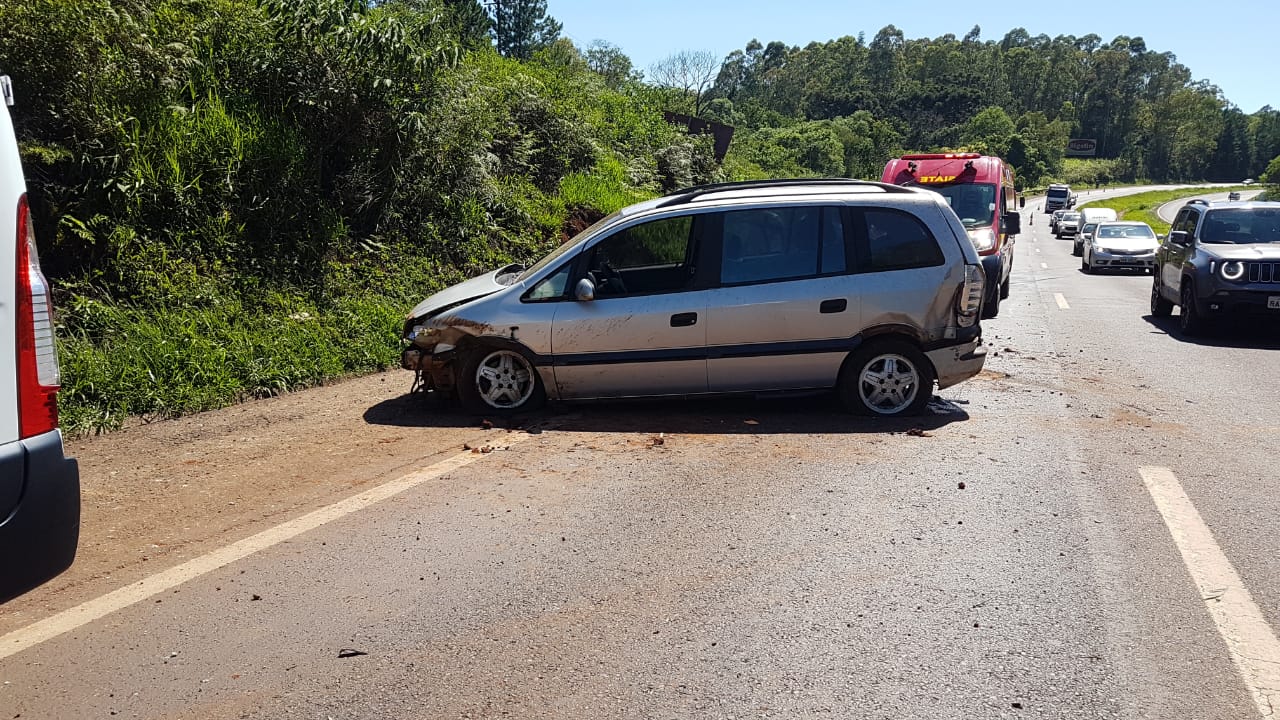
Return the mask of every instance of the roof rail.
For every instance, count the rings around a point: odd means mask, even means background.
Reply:
[[[657,207],[665,207],[689,203],[701,196],[717,192],[736,190],[757,189],[803,185],[841,185],[878,187],[888,192],[899,192],[906,193],[915,192],[911,188],[879,182],[842,178],[788,178],[784,179],[756,180],[719,183],[695,186],[669,194]]]
[[[1194,198],[1187,201],[1185,205],[1209,205],[1209,202],[1207,200],[1200,198]]]

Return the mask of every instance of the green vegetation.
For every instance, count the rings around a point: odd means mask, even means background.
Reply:
[[[1220,187],[1193,189],[1189,188],[1148,192],[1084,203],[1077,206],[1077,210],[1092,207],[1104,207],[1116,210],[1118,219],[1146,222],[1159,234],[1167,234],[1170,227],[1168,223],[1160,219],[1156,212],[1161,205],[1181,199],[1189,199],[1204,195],[1249,190],[1250,186],[1241,186],[1233,187]]]
[[[529,63],[502,57],[486,44],[467,52],[464,18],[421,0],[382,1],[374,7],[352,0],[34,0],[7,8],[0,29],[0,67],[14,78],[20,101],[15,110],[46,272],[54,279],[64,373],[63,426],[73,432],[115,427],[127,416],[187,413],[385,367],[397,361],[402,314],[426,294],[500,263],[532,260],[605,212],[680,186],[721,179],[707,143],[665,123],[653,90],[637,83],[614,89],[574,54],[567,62],[544,43]]]
[[[6,5],[0,28],[0,70],[13,77],[18,99],[15,115],[45,269],[55,284],[64,372],[63,427],[84,433],[117,426],[127,416],[187,413],[385,367],[397,361],[402,312],[435,289],[509,261],[530,261],[603,214],[641,199],[701,182],[784,176],[878,177],[886,159],[908,150],[974,150],[1006,156],[1027,188],[1062,179],[1083,186],[1136,180],[1260,177],[1280,151],[1280,113],[1268,108],[1246,117],[1167,54],[1148,50],[1140,38],[1032,37],[1017,29],[998,41],[982,41],[976,27],[962,38],[908,39],[896,28],[797,47],[752,41],[723,59],[684,49],[652,68],[648,81],[619,48],[601,40],[582,50],[565,39],[543,0],[31,0]],[[715,161],[710,136],[691,136],[663,121],[662,111],[692,113],[737,129],[727,158]],[[1099,160],[1063,159],[1068,137],[1098,138]]]

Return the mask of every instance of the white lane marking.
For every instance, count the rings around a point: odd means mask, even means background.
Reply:
[[[1054,293],[1054,297],[1057,304],[1059,308],[1064,310],[1071,309],[1065,297],[1062,293]]]
[[[1048,269],[1047,263],[1041,262],[1040,264],[1042,269]]]
[[[361,510],[475,462],[487,455],[468,451],[452,456],[431,465],[246,538],[44,619],[0,637],[0,660],[88,624],[98,619],[321,526]],[[532,437],[528,434],[512,432],[502,440],[508,446]]]
[[[1036,249],[1035,247],[1035,252],[1040,253],[1041,251],[1041,249],[1037,247]]]
[[[1235,664],[1246,684],[1262,717],[1273,718],[1280,709],[1280,643],[1229,560],[1217,544],[1210,530],[1171,471],[1162,467],[1140,467],[1139,472],[1165,522]]]

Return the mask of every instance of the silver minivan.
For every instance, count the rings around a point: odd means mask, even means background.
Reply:
[[[498,413],[532,409],[546,400],[834,390],[854,412],[888,416],[919,412],[931,397],[934,384],[943,389],[978,374],[985,359],[978,321],[985,277],[963,226],[941,196],[929,190],[850,180],[775,180],[702,186],[634,205],[607,216],[530,267],[509,266],[453,286],[422,301],[405,318],[402,366],[416,372],[417,386],[457,395],[469,412]]]

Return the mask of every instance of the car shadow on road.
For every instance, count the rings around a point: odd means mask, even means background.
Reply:
[[[1156,317],[1149,314],[1142,316],[1154,329],[1153,334],[1165,334],[1181,342],[1210,347],[1274,350],[1280,350],[1280,321],[1244,318],[1225,318],[1221,325],[1211,328],[1200,335],[1192,337],[1185,336],[1179,329],[1179,322],[1176,313],[1171,317]]]
[[[871,434],[928,432],[970,419],[967,411],[955,402],[935,396],[919,416],[896,418],[876,418],[855,416],[846,412],[832,394],[797,397],[744,397],[634,400],[581,403],[553,403],[541,411],[509,417],[471,415],[447,403],[438,403],[417,392],[379,402],[363,414],[369,424],[405,427],[476,427],[489,420],[496,427],[534,430],[545,427],[568,432],[616,432],[686,434],[757,434],[824,433]]]

